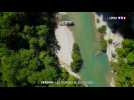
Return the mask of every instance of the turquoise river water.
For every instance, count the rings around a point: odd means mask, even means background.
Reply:
[[[74,34],[75,42],[78,43],[79,46],[81,51],[82,58],[84,62],[84,63],[81,70],[79,74],[80,74],[81,78],[88,83],[89,83],[89,86],[98,87],[105,86],[109,86],[108,78],[108,74],[110,71],[110,67],[106,54],[102,53],[96,56],[97,51],[100,45],[98,41],[97,42],[96,30],[94,22],[94,18],[92,12],[70,12],[68,13],[69,19],[70,19],[76,24],[70,29],[72,30]]]

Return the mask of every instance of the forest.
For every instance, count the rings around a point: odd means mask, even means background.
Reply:
[[[74,77],[69,75],[63,68],[59,67],[59,64],[58,59],[55,53],[59,48],[54,34],[54,30],[56,26],[55,17],[55,12],[51,13],[45,12],[14,12],[1,12],[0,15],[0,86],[5,87],[25,87],[23,86],[29,87],[27,86],[34,87],[38,86],[53,87],[59,87],[82,86],[78,84],[55,84],[57,83],[51,84],[42,84],[42,81],[77,81],[79,80]]]
[[[126,39],[122,42],[123,48],[119,48],[117,49],[118,57],[118,62],[114,63],[112,63],[112,67],[114,71],[116,74],[115,78],[116,84],[116,86],[123,87],[133,87],[134,85],[134,40],[130,39]]]

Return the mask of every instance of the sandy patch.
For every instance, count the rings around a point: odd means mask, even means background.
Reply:
[[[62,26],[58,25],[57,29],[55,31],[56,38],[58,41],[59,47],[60,45],[60,49],[57,53],[57,57],[58,56],[60,61],[64,62],[65,64],[70,65],[72,61],[72,56],[71,58],[73,45],[74,43],[73,34],[69,29],[67,26]]]
[[[72,52],[74,41],[73,34],[71,30],[66,26],[62,26],[58,25],[57,29],[55,31],[55,35],[58,42],[58,44],[60,47],[60,49],[57,53],[58,58],[61,65],[61,67],[65,68],[68,73],[69,71],[69,74],[77,78],[78,79],[80,79],[80,76],[76,73],[75,73],[71,70],[70,65],[73,60],[72,59]]]

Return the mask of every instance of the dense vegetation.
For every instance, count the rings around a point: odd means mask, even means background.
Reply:
[[[106,32],[106,26],[105,25],[101,26],[99,29],[98,27],[98,32],[102,34],[98,34],[100,35],[100,40],[99,38],[100,42],[99,40],[100,44],[100,51],[101,51],[105,53],[106,52],[107,44],[106,40],[104,40],[104,35]]]
[[[121,87],[130,87],[134,86],[134,33],[133,35],[134,31],[134,27],[133,29],[134,21],[134,13],[128,12],[101,12],[99,13],[104,15],[103,20],[105,20],[108,24],[108,25],[112,30],[115,34],[117,32],[121,33],[121,36],[122,34],[124,38],[125,38],[123,42],[122,41],[123,48],[119,48],[116,50],[118,54],[118,62],[112,62],[111,65],[114,72],[115,79],[115,83],[117,83],[114,85]],[[126,20],[107,20],[107,16],[113,16],[117,17],[118,16],[122,16],[126,17]],[[101,33],[103,33],[105,29],[104,27],[102,28],[101,26],[101,28],[97,30]],[[112,41],[111,39],[107,42],[111,43]]]
[[[107,26],[103,25],[99,28],[98,27],[98,32],[103,33],[107,32],[106,31],[106,27]]]
[[[128,87],[134,86],[134,40],[130,39],[126,39],[122,42],[123,48],[118,48],[117,51],[119,57],[118,58],[118,62],[116,63],[112,63],[112,66],[115,73],[116,73],[115,78],[116,84],[117,86]]]
[[[42,81],[58,81],[62,80],[66,81],[68,80],[77,81],[79,80],[69,75],[65,70],[60,68],[59,65],[57,57],[55,53],[59,48],[56,41],[54,33],[54,29],[56,24],[54,19],[55,13],[40,12],[36,13],[32,12],[31,13],[21,12],[1,12],[0,15],[0,85],[3,86],[9,87],[24,86],[78,86],[77,84],[75,85],[70,84],[72,85],[64,84],[65,85],[59,84],[42,84]]]
[[[73,48],[72,56],[73,62],[71,64],[72,71],[77,72],[79,72],[81,68],[83,63],[80,51],[78,44],[74,43]]]
[[[105,54],[106,52],[107,46],[107,42],[108,41],[104,40],[104,36],[101,35],[100,39],[101,37],[100,42],[100,51],[104,52]]]

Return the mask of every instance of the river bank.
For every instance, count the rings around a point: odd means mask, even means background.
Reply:
[[[111,63],[112,62],[117,62],[118,55],[116,51],[116,48],[121,48],[122,46],[122,44],[121,44],[123,40],[123,38],[120,33],[113,33],[109,26],[108,27],[107,21],[106,23],[103,19],[103,17],[101,14],[100,16],[95,13],[94,12],[96,27],[97,29],[105,25],[106,27],[106,32],[104,34],[104,39],[106,40],[107,44],[106,54],[107,54],[109,62]],[[110,85],[111,87],[115,87],[114,74],[113,70],[111,70],[111,76],[110,74],[111,78]],[[109,41],[109,40],[112,40],[110,44]],[[96,21],[99,20],[99,22]],[[114,58],[113,56],[114,54]]]
[[[55,54],[58,56],[59,62],[61,66],[62,67],[71,75],[77,78],[78,79],[80,79],[80,76],[76,73],[75,73],[71,70],[70,65],[73,60],[72,59],[72,50],[74,42],[74,39],[72,31],[70,30],[68,26],[64,25],[65,26],[61,26],[59,22],[57,22],[57,28],[55,30],[55,35],[58,42],[59,47],[60,45],[60,50]],[[65,12],[64,14],[66,14]]]
[[[109,86],[109,84],[106,79],[107,76],[109,71],[109,65],[106,54],[102,53],[98,55],[96,55],[97,52],[100,45],[100,44],[97,37],[98,37],[97,32],[95,25],[95,19],[93,14],[88,12],[68,12],[66,18],[74,22],[75,25],[73,27],[69,27],[65,26],[65,27],[58,25],[57,30],[56,28],[55,34],[59,43],[59,44],[61,47],[60,51],[57,54],[60,60],[59,60],[62,66],[72,75],[76,77],[81,79],[81,80],[86,82],[88,85],[89,86],[94,87]],[[72,46],[72,45],[74,41],[79,45],[81,52],[83,61],[84,61],[82,68],[78,74],[77,73],[78,77],[74,75],[76,75],[76,73],[71,74],[73,72],[69,69],[71,68],[68,66],[72,60],[71,59],[69,55],[71,54]],[[72,35],[70,35],[68,37],[68,33]],[[70,40],[67,38],[73,38]],[[69,49],[70,47],[70,50],[66,50],[64,49]],[[61,18],[63,18],[62,16]],[[71,44],[70,43],[71,40]]]

